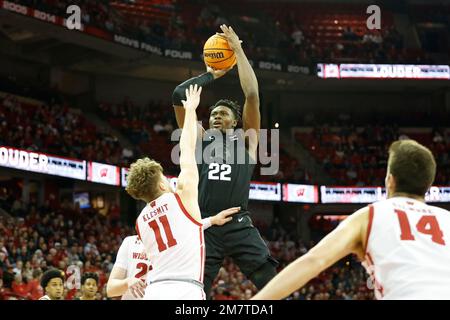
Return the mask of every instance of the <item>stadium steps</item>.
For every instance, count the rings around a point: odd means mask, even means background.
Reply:
[[[306,170],[314,179],[314,184],[330,184],[334,183],[333,179],[327,174],[323,168],[303,146],[295,140],[294,131],[290,134],[280,131],[280,141],[290,141],[290,143],[284,143],[284,150],[293,157],[297,158],[302,168]]]

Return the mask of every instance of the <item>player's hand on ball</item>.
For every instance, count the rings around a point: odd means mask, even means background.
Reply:
[[[232,215],[239,212],[240,211],[240,207],[233,207],[222,211],[216,215],[211,218],[211,224],[214,225],[221,226],[227,223],[232,220],[231,214]]]
[[[187,88],[185,92],[186,96],[186,100],[182,100],[183,105],[186,110],[189,109],[195,110],[198,106],[200,101],[200,97],[202,89],[202,87],[197,86],[197,84],[193,85],[195,86],[191,85]]]
[[[145,293],[145,289],[147,285],[145,281],[142,279],[137,278],[133,277],[129,277],[131,278],[128,278],[128,288],[132,294],[135,298],[143,298]]]
[[[242,42],[237,35],[231,26],[229,27],[225,25],[221,25],[220,27],[223,32],[224,33],[220,33],[220,35],[224,36],[227,40],[230,47],[234,52],[236,52],[241,49],[241,46]]]
[[[211,67],[206,64],[205,63],[207,71],[213,75],[214,79],[217,79],[221,77],[231,70],[233,69],[236,64],[235,62],[230,68],[221,70],[217,70]]]

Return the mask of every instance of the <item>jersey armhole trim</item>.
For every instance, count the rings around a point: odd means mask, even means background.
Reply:
[[[198,226],[201,227],[203,226],[200,222],[196,221],[189,213],[184,206],[180,197],[177,193],[174,193],[176,199],[182,211],[187,218],[192,222]]]
[[[368,252],[368,244],[370,237],[371,230],[372,228],[374,212],[374,208],[373,205],[369,205],[369,216],[367,229],[366,233],[365,250],[364,250],[366,255]]]

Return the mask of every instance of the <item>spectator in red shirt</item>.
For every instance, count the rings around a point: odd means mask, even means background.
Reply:
[[[24,298],[28,298],[30,294],[28,286],[28,284],[24,283],[21,275],[20,274],[16,274],[14,280],[12,284],[12,292],[17,295]]]
[[[27,284],[28,286],[29,298],[33,300],[37,300],[44,295],[44,291],[40,285],[40,278],[42,274],[42,273],[39,269],[35,269],[33,272],[33,278],[29,280]]]

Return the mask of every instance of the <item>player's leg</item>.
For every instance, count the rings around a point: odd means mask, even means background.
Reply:
[[[249,274],[245,271],[244,273],[252,282],[258,289],[262,289],[271,279],[275,277],[277,273],[276,268],[278,264],[278,262],[271,257],[269,257],[269,259],[261,265],[258,269],[254,271]]]
[[[204,284],[204,291],[208,300],[210,299],[211,295],[211,291],[212,285],[222,265],[224,257],[224,250],[221,231],[219,227],[215,227],[213,226],[206,230],[204,234],[205,238],[206,257],[205,261]]]
[[[225,239],[226,247],[225,253],[233,258],[233,260],[248,279],[250,279],[258,289],[263,288],[276,274],[276,269],[278,262],[271,256],[268,248],[258,231],[253,225],[249,216],[245,216],[240,222],[234,223],[233,229],[228,229]]]

